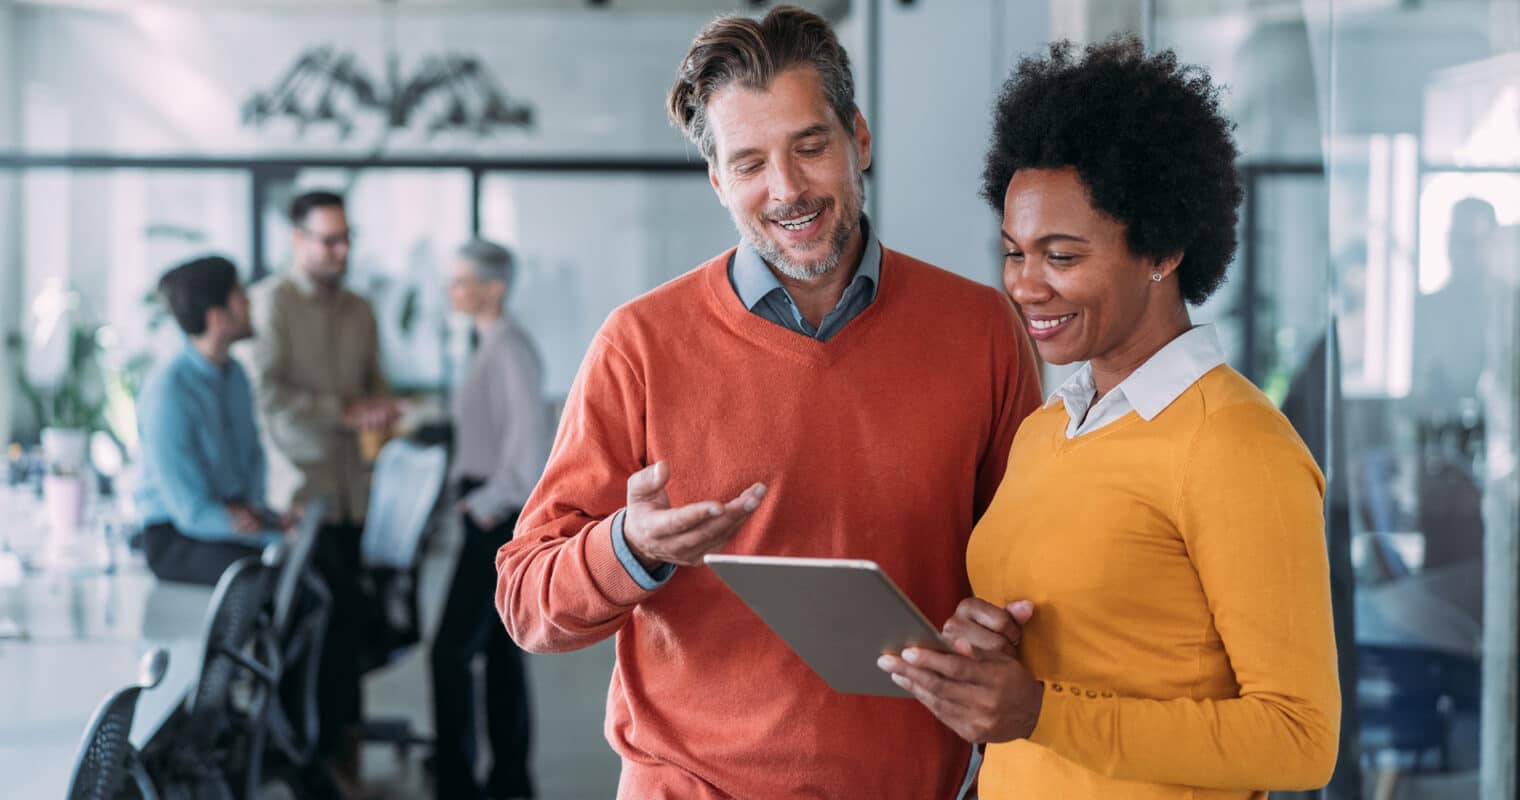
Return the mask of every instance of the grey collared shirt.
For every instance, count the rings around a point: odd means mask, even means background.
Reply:
[[[525,331],[507,314],[485,329],[472,356],[465,377],[450,402],[454,420],[454,445],[450,473],[451,480],[474,479],[483,483],[461,500],[476,519],[503,519],[522,507],[543,471],[553,433],[548,405],[540,394],[542,367],[537,351]]]
[[[729,264],[729,280],[742,303],[754,314],[797,333],[822,341],[828,341],[871,304],[876,296],[881,273],[882,247],[872,231],[868,218],[861,216],[861,228],[865,244],[858,270],[833,310],[827,313],[816,329],[802,315],[794,300],[755,248],[742,240]]]
[[[797,333],[822,341],[828,341],[875,301],[882,263],[882,247],[872,231],[868,218],[861,216],[861,228],[865,246],[855,275],[833,310],[827,313],[816,329],[809,324],[790,295],[757,251],[747,241],[741,241],[728,267],[730,282],[741,302],[754,314]],[[646,590],[653,590],[669,580],[675,569],[674,565],[663,563],[648,571],[641,565],[628,546],[623,531],[624,511],[619,511],[613,518],[611,533],[614,549],[619,561],[639,585]]]

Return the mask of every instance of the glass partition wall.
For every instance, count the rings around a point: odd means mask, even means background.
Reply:
[[[1379,5],[1338,1],[1307,13],[1312,34],[1324,42],[1317,87],[1328,117],[1325,154],[1331,260],[1330,299],[1341,344],[1340,405],[1329,410],[1343,425],[1342,483],[1349,501],[1355,576],[1355,649],[1363,783],[1379,797],[1515,797],[1517,580],[1516,493],[1517,305],[1520,277],[1520,6],[1507,0]]]
[[[1219,322],[1232,363],[1278,401],[1315,453],[1328,478],[1327,520],[1346,711],[1339,769],[1323,796],[1334,798],[1516,798],[1517,635],[1520,631],[1516,412],[1520,377],[1520,3],[1516,0],[1235,2],[1230,0],[1156,0],[1149,29],[1154,47],[1174,48],[1184,62],[1204,64],[1227,89],[1222,102],[1236,121],[1248,191],[1231,291],[1199,311],[1198,320]]]

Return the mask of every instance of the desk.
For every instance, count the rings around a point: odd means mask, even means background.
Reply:
[[[12,618],[28,636],[23,639],[0,639],[0,774],[6,778],[8,797],[58,797],[64,793],[83,734],[95,708],[112,692],[137,680],[141,657],[156,645],[168,649],[170,660],[162,684],[140,696],[130,739],[141,748],[176,708],[196,678],[204,647],[204,618],[213,591],[208,587],[162,583],[134,562],[111,574],[28,574],[11,586],[0,586],[0,619]]]
[[[1390,647],[1427,649],[1476,658],[1480,652],[1482,643],[1481,607],[1482,561],[1472,561],[1439,567],[1373,586],[1358,586],[1355,595],[1355,630],[1357,643]]]

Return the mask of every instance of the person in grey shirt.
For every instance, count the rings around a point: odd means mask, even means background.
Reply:
[[[501,624],[495,609],[495,553],[511,536],[520,510],[540,476],[547,458],[551,434],[548,408],[540,392],[542,366],[532,341],[504,309],[514,264],[508,249],[477,238],[460,247],[448,288],[452,309],[472,317],[472,351],[464,378],[453,397],[454,453],[450,479],[457,486],[464,539],[431,655],[436,737],[435,770],[439,798],[532,797],[533,790],[527,767],[530,717],[522,653]],[[493,764],[484,795],[475,778],[475,707],[471,663],[482,652],[485,657],[485,708]]]

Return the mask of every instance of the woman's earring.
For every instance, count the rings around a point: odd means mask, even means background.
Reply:
[[[1161,272],[1157,271],[1152,273],[1151,280],[1154,282],[1160,282],[1163,277]]]

